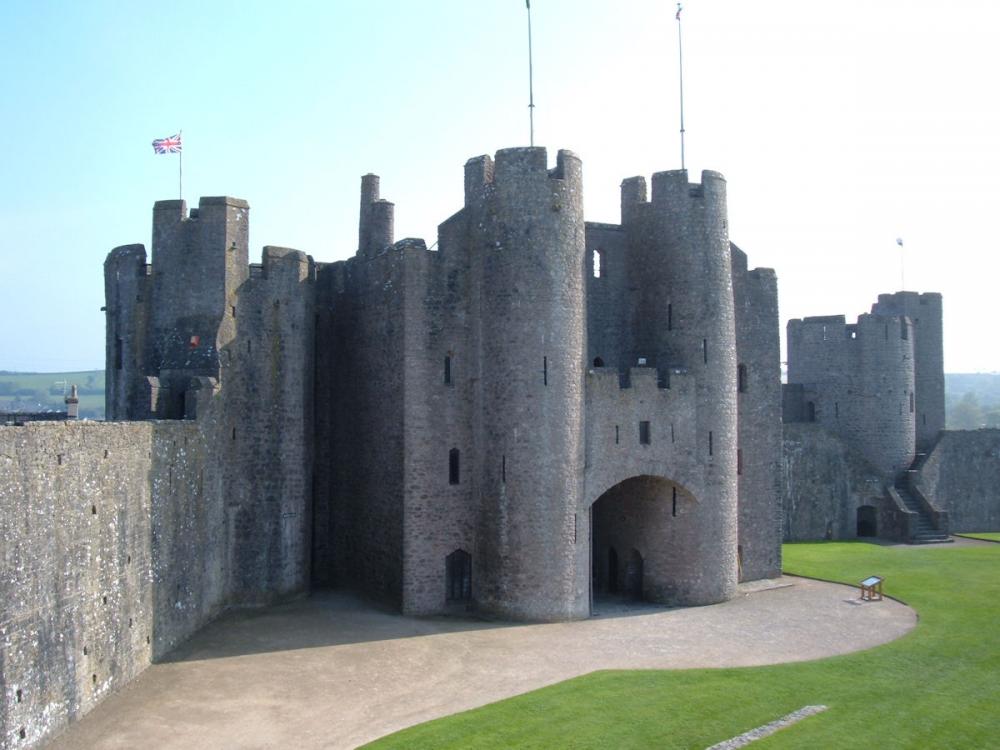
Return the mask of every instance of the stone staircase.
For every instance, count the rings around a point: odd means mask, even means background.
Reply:
[[[913,530],[909,543],[914,544],[948,543],[953,541],[946,528],[942,529],[937,528],[933,517],[927,511],[924,505],[911,491],[911,479],[920,468],[927,456],[921,453],[916,455],[909,469],[900,473],[895,482],[895,489],[907,510],[917,515],[918,519],[916,526]]]

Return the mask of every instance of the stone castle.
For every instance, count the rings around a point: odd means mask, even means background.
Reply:
[[[266,604],[326,586],[352,588],[409,614],[466,613],[517,620],[548,621],[588,617],[606,596],[689,606],[732,598],[738,581],[780,575],[781,405],[776,278],[770,269],[748,270],[746,256],[728,239],[725,179],[710,171],[691,184],[685,171],[664,172],[623,182],[621,224],[595,224],[584,221],[580,159],[562,150],[550,170],[544,148],[515,148],[470,160],[465,166],[465,205],[440,226],[436,250],[419,240],[393,241],[393,204],[381,198],[376,175],[362,177],[358,251],[349,261],[319,264],[300,251],[265,246],[261,264],[248,263],[248,203],[235,198],[204,198],[189,213],[182,201],[161,201],[154,206],[151,257],[141,245],[118,246],[106,259],[107,422],[38,422],[0,428],[0,529],[3,544],[0,735],[9,746],[29,747],[87,711],[231,605]]]
[[[843,315],[793,319],[787,323],[788,375],[783,390],[784,445],[783,451],[785,539],[795,540],[881,537],[909,543],[946,542],[950,531],[982,531],[1000,526],[1000,498],[994,488],[1000,483],[1000,433],[996,430],[946,431],[941,294],[905,292],[880,295],[870,311],[849,325]]]
[[[615,597],[687,606],[732,598],[738,582],[780,575],[781,540],[882,536],[911,542],[940,540],[949,531],[1000,528],[1000,431],[944,432],[941,295],[904,292],[884,296],[852,325],[841,315],[790,321],[788,385],[781,385],[775,272],[748,268],[746,256],[728,238],[725,179],[710,171],[691,184],[685,171],[664,172],[623,181],[619,225],[584,221],[580,159],[561,150],[552,169],[542,148],[516,148],[467,162],[464,206],[440,225],[437,243],[393,238],[393,204],[380,197],[378,176],[362,177],[358,250],[350,260],[319,264],[300,251],[265,246],[261,264],[249,263],[247,202],[232,198],[204,198],[189,212],[181,200],[154,205],[151,258],[141,244],[118,247],[105,260],[107,332],[107,422],[32,422],[0,428],[0,685],[0,743],[29,748],[86,712],[230,606],[267,604],[329,586],[353,589],[412,615],[462,613],[516,620],[553,621],[587,617]]]
[[[204,198],[189,215],[179,200],[156,203],[150,264],[141,245],[116,248],[106,261],[108,419],[206,419],[222,454],[221,493],[234,565],[230,580],[232,601],[260,601],[317,585],[350,586],[391,600],[407,614],[441,613],[458,606],[505,619],[556,620],[589,616],[595,595],[607,590],[669,604],[704,604],[730,598],[738,579],[778,575],[780,569],[778,325],[775,275],[769,270],[747,270],[746,258],[727,238],[725,180],[709,171],[694,185],[682,171],[655,174],[650,197],[643,177],[623,182],[621,225],[593,224],[584,221],[580,159],[563,150],[550,170],[544,148],[518,148],[470,160],[465,167],[465,206],[440,226],[436,251],[413,239],[393,242],[393,204],[379,197],[379,177],[362,177],[358,252],[347,262],[317,263],[301,252],[267,247],[260,265],[247,264],[248,204],[232,198]]]

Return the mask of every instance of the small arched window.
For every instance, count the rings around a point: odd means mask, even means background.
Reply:
[[[604,363],[603,359],[599,356],[594,358],[593,362],[593,366],[596,368],[604,367]]]

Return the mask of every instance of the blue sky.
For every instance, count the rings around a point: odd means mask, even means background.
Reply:
[[[184,130],[184,196],[193,206],[200,195],[233,194],[251,203],[251,259],[267,244],[297,247],[322,262],[350,257],[356,246],[359,176],[370,171],[381,174],[383,196],[396,202],[396,235],[435,238],[436,226],[461,206],[462,166],[468,157],[528,142],[525,7],[520,0],[439,1],[141,3],[4,1],[0,6],[0,109],[6,137],[0,164],[0,317],[0,369],[43,371],[103,367],[103,257],[115,245],[149,241],[152,203],[177,196],[177,157],[153,155],[150,140]],[[878,294],[901,286],[897,235],[906,239],[906,288],[945,294],[947,371],[1000,371],[1000,348],[991,332],[998,271],[993,218],[1000,206],[1000,88],[994,83],[1000,55],[995,39],[1000,12],[991,2],[821,2],[690,0],[683,11],[688,170],[716,169],[728,176],[731,237],[757,264],[777,269],[782,317],[865,312]],[[618,185],[624,177],[679,167],[675,3],[641,0],[606,3],[534,0],[536,142],[551,149],[571,148],[584,160],[586,216],[597,221],[617,221]]]

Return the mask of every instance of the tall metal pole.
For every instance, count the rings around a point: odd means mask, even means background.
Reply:
[[[528,19],[528,36],[529,58],[529,106],[530,146],[534,147],[534,135],[533,112],[534,108],[533,93],[533,69],[532,40],[530,0],[526,0],[526,4]]]
[[[182,130],[178,130],[178,138],[180,149],[178,153],[179,155],[179,200],[183,200],[182,178],[183,172],[182,166],[183,158]]]
[[[681,168],[685,170],[685,145],[684,140],[685,136],[684,119],[683,71],[681,20],[682,5],[678,1],[676,15],[678,34],[679,71],[680,119],[680,135],[681,157]]]
[[[897,238],[896,242],[900,249],[900,274],[901,280],[900,287],[900,291],[905,291],[905,272],[904,268],[905,260],[904,243],[902,238]]]

